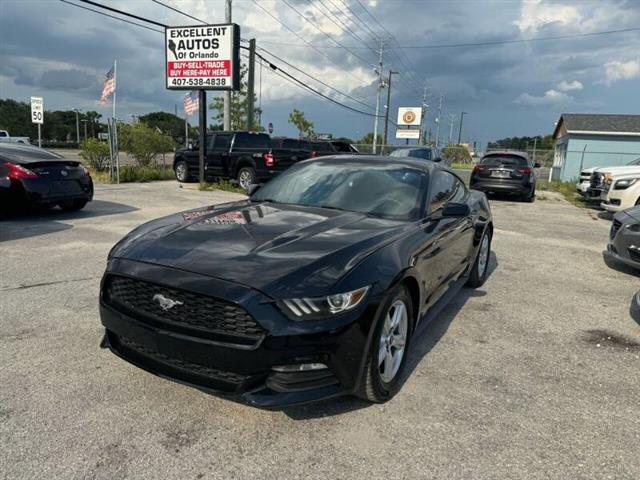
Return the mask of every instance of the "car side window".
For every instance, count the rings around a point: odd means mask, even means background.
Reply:
[[[460,186],[456,185],[457,179],[451,174],[445,171],[435,171],[434,177],[431,184],[431,188],[429,196],[429,212],[433,212],[443,207],[445,203],[451,200],[456,193]]]
[[[218,133],[215,137],[214,148],[217,149],[228,150],[230,145],[231,139],[231,135],[219,134]]]
[[[209,150],[213,150],[214,147],[215,135],[209,135],[207,138],[206,149]]]

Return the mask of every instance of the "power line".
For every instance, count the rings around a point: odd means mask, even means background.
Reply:
[[[105,16],[114,19],[136,26],[142,28],[152,31],[164,34],[164,31],[159,30],[143,25],[139,24],[123,18],[112,15],[81,5],[76,4],[71,2],[67,0],[59,0],[63,3],[73,6]]]
[[[108,6],[95,2],[91,0],[76,0],[83,3],[84,3],[116,13],[132,18],[149,23],[161,27],[165,28],[168,26],[158,22],[130,13],[119,10],[112,7]]]
[[[207,22],[203,20],[189,14],[171,5],[169,5],[158,0],[150,0],[153,2],[164,7],[182,15],[192,19],[206,24]]]
[[[359,100],[359,99],[341,91],[334,87],[326,83],[312,75],[307,73],[301,69],[295,66],[273,53],[263,47],[259,47],[260,50],[277,59],[290,67],[312,79],[343,96],[352,100],[370,109],[374,109],[374,107],[370,105]]]
[[[350,53],[356,58],[360,60],[364,63],[371,67],[373,66],[370,62],[361,56],[352,51],[350,48],[345,46],[341,43],[328,34],[314,23],[314,22],[310,20],[295,7],[286,0],[282,0],[283,3],[293,10],[302,18],[317,30],[319,31],[337,45]]]
[[[324,52],[318,48],[314,46],[298,33],[259,4],[257,0],[252,1],[262,10],[273,19],[293,34],[300,40],[307,45],[312,48],[318,53],[327,59],[332,63],[335,63],[333,59]],[[361,82],[369,85],[370,81],[361,78],[348,71],[346,71],[347,74]],[[290,43],[282,44],[290,47],[295,46]],[[261,39],[260,42],[265,44],[265,41]]]

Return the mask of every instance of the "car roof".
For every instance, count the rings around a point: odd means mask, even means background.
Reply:
[[[437,162],[426,162],[422,159],[411,157],[398,157],[369,155],[331,155],[308,159],[297,163],[310,163],[320,161],[331,161],[337,164],[350,162],[351,163],[385,165],[391,165],[391,164],[408,166],[420,170],[425,170],[431,173],[436,170],[443,170],[451,172],[449,168]]]
[[[47,160],[64,159],[64,157],[57,154],[35,146],[13,143],[0,143],[0,157],[9,161],[18,161],[25,162]]]

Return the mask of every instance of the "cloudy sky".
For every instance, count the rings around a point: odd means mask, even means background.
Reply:
[[[257,45],[311,75],[307,77],[277,59],[272,61],[326,94],[357,109],[370,112],[375,105],[376,38],[387,37],[384,66],[401,72],[393,80],[391,110],[393,117],[398,106],[420,106],[424,85],[428,88],[429,121],[432,131],[440,96],[444,96],[440,136],[448,140],[451,117],[455,117],[454,139],[460,112],[466,111],[463,139],[483,142],[509,136],[550,133],[560,112],[640,113],[640,31],[535,42],[472,46],[468,44],[583,34],[640,27],[640,1],[636,0],[441,0],[233,0],[233,20],[242,27],[242,38],[257,38]],[[27,101],[32,94],[44,96],[46,109],[97,109],[106,115],[109,110],[98,105],[102,79],[115,58],[118,62],[118,116],[123,119],[157,110],[173,111],[176,103],[181,116],[181,93],[164,89],[163,35],[74,7],[57,0],[0,0],[0,97]],[[373,130],[373,118],[348,111],[319,99],[282,79],[265,67],[262,71],[261,98],[264,124],[274,122],[276,135],[296,134],[286,120],[292,108],[302,109],[315,124],[315,130],[357,138]],[[105,4],[167,24],[185,25],[198,23],[149,0],[96,0]],[[210,23],[224,22],[224,0],[161,0]],[[442,45],[467,44],[458,48]]]

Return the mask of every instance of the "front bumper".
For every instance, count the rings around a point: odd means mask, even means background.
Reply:
[[[351,393],[357,389],[372,323],[379,300],[372,294],[368,303],[338,318],[320,321],[296,321],[288,319],[268,297],[251,289],[213,278],[124,260],[110,260],[107,274],[130,275],[134,278],[150,282],[166,283],[168,278],[172,286],[189,284],[189,291],[213,292],[243,307],[266,331],[261,340],[252,345],[237,345],[219,342],[212,338],[173,329],[168,325],[147,323],[144,319],[123,313],[107,303],[101,294],[100,311],[101,321],[105,328],[105,335],[101,345],[128,362],[157,375],[211,393],[227,395],[259,407],[274,408],[310,402]],[[302,363],[323,363],[327,369],[298,372],[279,372],[272,369],[276,366],[304,364]]]
[[[640,232],[634,232],[630,230],[623,225],[618,231],[607,246],[607,250],[603,252],[603,255],[608,258],[624,264],[636,269],[640,270]]]

